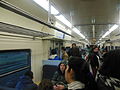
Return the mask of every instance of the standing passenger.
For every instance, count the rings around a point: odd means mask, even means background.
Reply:
[[[98,71],[100,71],[100,75],[98,77],[97,84],[98,82],[98,87],[99,89],[97,90],[120,90],[120,50],[114,50],[109,52],[108,52],[104,58],[102,59],[104,60],[103,65],[102,65],[100,70]]]
[[[62,47],[62,59],[64,60],[68,60],[68,55],[66,51],[65,47]]]
[[[88,57],[88,62],[89,60],[90,64],[94,78],[96,77],[96,74],[99,67],[99,60],[100,58],[98,53],[99,49],[96,45],[95,48],[94,46],[91,52]]]
[[[72,45],[72,47],[69,51],[68,53],[69,57],[72,56],[81,57],[79,49],[74,42]]]

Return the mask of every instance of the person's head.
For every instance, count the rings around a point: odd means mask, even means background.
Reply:
[[[76,43],[73,43],[72,46],[72,48],[75,48],[76,47]]]
[[[89,67],[85,60],[79,57],[71,57],[68,62],[67,68],[65,72],[65,78],[68,83],[71,83],[73,81],[79,81],[83,83],[87,83],[88,81],[88,75],[90,71],[89,72]]]
[[[66,49],[67,48],[63,47],[61,48],[62,52],[66,51]]]
[[[29,70],[30,71],[25,72],[25,74],[23,75],[30,77],[32,80],[33,78],[33,72]]]
[[[51,52],[52,55],[57,54],[57,53],[56,49],[52,49]]]
[[[103,75],[116,78],[120,79],[120,68],[119,70],[120,66],[120,50],[114,50],[109,52],[108,52],[104,58],[103,57],[104,61],[103,64],[100,70],[100,73]]]
[[[93,52],[97,53],[99,50],[100,49],[96,46],[94,46],[92,50]]]
[[[53,90],[53,85],[51,81],[47,79],[43,79],[40,83],[38,87],[38,90]]]
[[[64,74],[65,72],[66,67],[66,63],[65,62],[61,62],[58,66],[58,69],[59,73]]]

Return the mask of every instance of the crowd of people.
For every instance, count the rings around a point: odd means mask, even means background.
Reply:
[[[78,90],[76,89],[81,90],[120,90],[120,50],[117,50],[107,51],[105,48],[101,50],[100,47],[94,45],[92,46],[88,46],[87,49],[81,50],[77,47],[75,43],[74,44],[73,42],[72,47],[67,53],[66,50],[63,46],[61,49],[62,49],[62,60],[58,67],[57,71],[54,73],[53,78],[49,79],[51,80],[43,79],[38,86],[32,81],[33,77],[33,73],[30,71],[26,72],[23,76],[20,77],[20,81],[18,82],[16,86],[16,90]],[[54,55],[52,57],[51,55],[51,60],[54,56],[54,58],[59,58]],[[52,53],[56,54],[55,51],[52,51]]]
[[[58,71],[56,71],[52,79],[51,80],[53,81],[51,81],[53,85],[53,90],[77,90],[75,89],[84,90],[120,90],[120,69],[119,71],[120,65],[120,50],[115,50],[109,51],[105,48],[102,48],[102,49],[98,46],[95,45],[87,46],[87,48],[83,50],[81,50],[77,47],[75,43],[72,44],[72,49],[71,47],[67,53],[65,49],[66,48],[62,48],[63,52],[65,52],[61,55],[64,57],[65,55],[65,59],[63,58],[62,57],[63,61],[62,60],[58,67],[59,68]],[[67,62],[67,64],[65,63],[63,62]]]

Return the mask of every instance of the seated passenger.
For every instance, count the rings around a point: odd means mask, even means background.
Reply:
[[[49,58],[49,60],[61,60],[59,56],[57,55],[57,51],[54,49],[52,49],[51,54]]]
[[[92,75],[89,70],[89,67],[86,61],[79,57],[71,57],[68,62],[68,64],[67,68],[65,72],[65,78],[68,83],[69,83],[68,86],[68,90],[77,90],[75,89],[79,90],[77,89],[82,90],[97,90],[96,84],[92,76]]]
[[[17,84],[16,86],[16,90],[37,90],[38,87],[37,86],[32,80],[33,78],[33,72],[31,71],[27,71],[24,75],[20,77],[20,79]]]
[[[58,69],[55,73],[52,79],[52,84],[53,82],[54,88],[55,90],[59,88],[63,89],[67,88],[67,83],[65,79],[65,75],[66,63],[62,61],[58,66]]]
[[[102,59],[104,59],[103,66],[102,64],[100,71],[99,69],[100,75],[98,77],[98,78],[97,82],[98,86],[99,89],[97,90],[120,90],[120,50],[115,50],[108,52],[104,58]]]
[[[51,81],[46,79],[45,79],[41,81],[39,85],[38,90],[53,90],[53,85]]]

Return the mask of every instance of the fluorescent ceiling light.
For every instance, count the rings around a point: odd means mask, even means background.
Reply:
[[[115,24],[115,25],[110,28],[109,31],[110,33],[117,29],[118,27],[119,26]]]
[[[70,28],[72,27],[72,24],[62,15],[58,15],[60,16],[55,16],[56,18],[66,25]]]
[[[59,15],[59,11],[52,6],[51,7],[51,14],[57,15],[58,13]]]
[[[104,38],[111,33],[108,31],[101,37]]]
[[[80,34],[80,32],[77,28],[73,28],[73,31],[78,34]]]
[[[115,25],[117,24],[113,25],[102,37],[98,40],[102,40],[101,39],[106,37],[108,35],[119,27],[119,25]]]
[[[84,40],[89,41],[87,39]]]
[[[85,38],[85,37],[81,32],[80,35],[84,40]]]
[[[34,0],[34,1],[47,11],[49,11],[49,1],[47,0]],[[55,16],[56,18],[66,25],[70,28],[72,27],[72,24],[62,15],[58,15],[60,16]],[[59,14],[59,11],[56,9],[51,5],[51,14],[55,14],[53,15]]]
[[[73,31],[77,33],[79,35],[84,39],[85,39],[85,36],[81,33],[80,32],[77,28],[73,28]]]
[[[49,1],[47,0],[34,0],[34,1],[47,11],[49,10]]]

